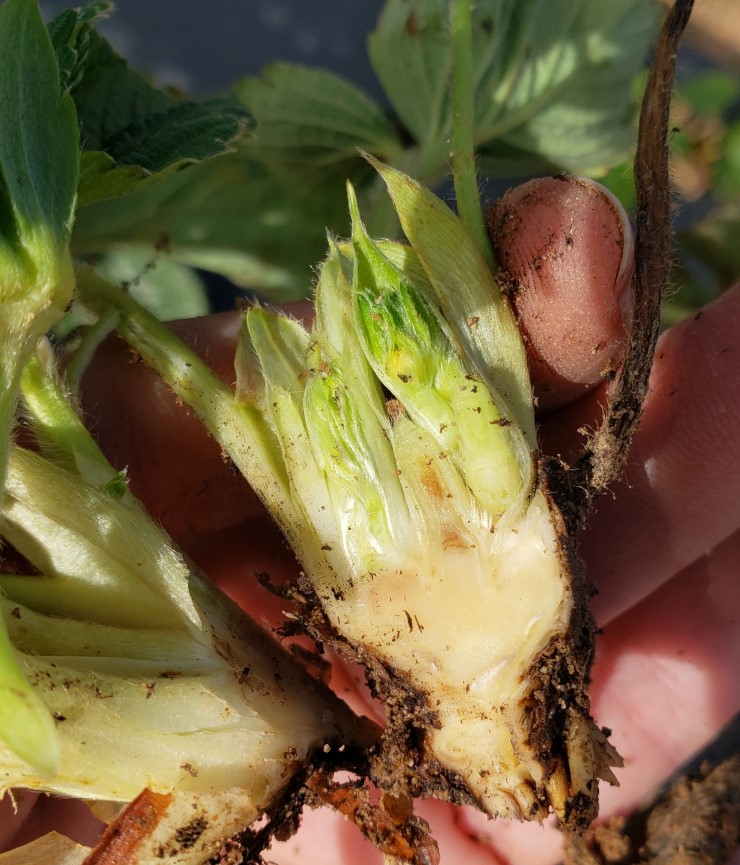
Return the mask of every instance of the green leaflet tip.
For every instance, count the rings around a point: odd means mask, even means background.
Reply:
[[[359,152],[360,156],[364,159],[371,165],[380,173],[382,174],[382,169],[389,167],[386,164],[379,160],[371,154],[365,151],[360,149]]]
[[[356,227],[363,225],[362,224],[356,193],[353,184],[348,180],[346,184],[348,203],[348,207],[351,219],[352,229],[352,235],[354,239]]]

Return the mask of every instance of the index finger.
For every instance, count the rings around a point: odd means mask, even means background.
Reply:
[[[622,480],[614,485],[610,494],[599,499],[580,542],[589,575],[600,590],[592,606],[601,625],[623,612],[732,534],[740,524],[740,380],[738,373],[738,334],[740,330],[740,285],[664,334],[659,342],[643,414]],[[601,415],[606,396],[602,390],[548,417],[543,425],[545,445],[552,454],[572,452],[574,430],[593,429]]]

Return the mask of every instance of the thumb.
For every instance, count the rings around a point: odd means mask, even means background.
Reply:
[[[625,329],[631,306],[630,284],[633,268],[633,242],[628,217],[617,200],[603,187],[590,180],[562,176],[532,180],[507,192],[488,214],[488,230],[500,265],[499,280],[509,290],[527,348],[532,381],[540,412],[546,412],[577,399],[611,374],[620,363],[624,347]]]

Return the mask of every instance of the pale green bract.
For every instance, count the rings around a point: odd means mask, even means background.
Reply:
[[[523,395],[529,388],[521,341],[510,311],[501,301],[489,270],[453,214],[437,198],[401,173],[377,164],[396,200],[409,193],[409,200],[398,205],[402,223],[417,220],[424,225],[424,235],[415,252],[398,244],[385,246],[387,258],[364,231],[351,186],[350,211],[353,221],[351,286],[335,246],[324,265],[317,295],[317,325],[310,339],[298,323],[254,308],[246,315],[249,339],[260,360],[267,389],[263,407],[282,443],[288,476],[295,475],[292,490],[309,518],[308,534],[317,538],[316,546],[332,547],[342,534],[341,546],[387,553],[390,545],[400,548],[419,538],[418,528],[404,518],[410,506],[398,475],[399,454],[392,449],[393,431],[382,395],[382,387],[392,392],[420,432],[450,458],[456,469],[449,478],[466,512],[480,508],[487,515],[483,520],[490,529],[509,507],[525,499],[532,480],[532,459],[518,423],[503,397],[474,368],[465,366],[441,309],[434,313],[435,283],[445,298],[452,295],[451,283],[457,279],[454,265],[446,263],[453,251],[463,261],[459,268],[462,303],[485,309],[497,303],[498,308],[488,316],[499,332],[495,369],[501,383],[508,387],[512,368],[522,370],[520,414],[531,415],[531,398]],[[305,471],[333,477],[326,490],[305,482]],[[405,255],[417,285],[390,260],[395,255],[399,262]],[[334,525],[326,510],[329,502],[347,510]],[[356,561],[344,563],[353,571],[358,565]],[[365,524],[370,535],[360,541]],[[440,268],[444,268],[444,285],[440,285]],[[310,527],[320,513],[320,525]],[[461,276],[467,264],[469,277]]]
[[[0,745],[0,790],[21,786],[88,798],[129,801],[146,788],[163,793],[180,792],[214,795],[236,789],[251,809],[248,823],[272,802],[294,772],[294,761],[351,732],[355,723],[345,707],[311,677],[269,636],[199,574],[131,496],[120,473],[106,462],[56,383],[47,362],[33,358],[23,376],[25,411],[43,449],[40,454],[15,446],[11,449],[0,532],[29,570],[0,575],[0,610],[9,638],[8,647],[32,684],[34,698],[56,727],[55,763],[42,764],[18,737]],[[17,723],[18,705],[3,699],[0,720],[7,726]],[[16,683],[6,675],[9,689]]]
[[[321,610],[351,648],[394,672],[386,686],[394,693],[393,675],[435,712],[436,722],[425,730],[427,756],[462,778],[475,800],[490,814],[519,818],[545,815],[549,803],[562,818],[573,789],[592,795],[594,774],[610,778],[609,761],[615,759],[590,719],[578,716],[569,729],[566,761],[546,771],[536,747],[528,740],[531,667],[552,641],[567,631],[574,603],[569,575],[562,565],[558,534],[545,493],[535,485],[532,402],[522,344],[513,317],[480,254],[453,214],[427,190],[404,175],[378,163],[411,246],[373,241],[366,233],[350,186],[351,243],[331,246],[318,280],[315,323],[310,335],[296,322],[256,307],[247,313],[245,339],[261,364],[264,391],[251,390],[281,447],[292,505],[289,535],[302,539],[296,549]]]

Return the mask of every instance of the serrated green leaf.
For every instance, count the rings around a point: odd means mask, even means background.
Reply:
[[[87,25],[106,16],[112,10],[112,4],[106,0],[99,0],[84,7],[65,10],[49,23],[48,29],[57,58],[62,88],[66,90],[76,86],[86,61],[86,55],[91,43],[92,30]]]
[[[173,102],[161,110],[133,120],[123,129],[108,138],[104,150],[120,164],[139,166],[150,172],[162,171],[172,164],[199,161],[227,150],[230,144],[246,125],[248,115],[234,98],[224,97],[198,102]]]
[[[249,78],[237,85],[236,91],[255,118],[257,125],[254,141],[254,156],[281,174],[286,182],[293,183],[298,179],[306,194],[319,184],[334,180],[343,184],[348,177],[367,176],[367,167],[358,154],[358,148],[389,158],[400,154],[400,145],[393,127],[378,106],[356,87],[329,72],[285,64],[276,64],[267,68],[261,79]]]
[[[62,77],[69,85],[79,116],[84,152],[79,194],[80,207],[110,197],[125,195],[143,186],[162,181],[169,175],[189,165],[226,152],[252,124],[251,116],[235,97],[228,96],[198,101],[176,98],[170,93],[155,87],[143,76],[130,69],[126,63],[94,29],[92,22],[107,10],[108,3],[100,2],[79,10],[63,13],[50,25]]]
[[[560,168],[576,171],[606,167],[623,157],[630,140],[630,91],[632,80],[642,64],[657,19],[653,0],[616,0],[607,6],[583,0],[534,0],[526,5],[516,0],[482,0],[474,5],[473,66],[476,85],[476,138],[482,171],[512,174]],[[452,67],[447,0],[388,0],[376,31],[370,38],[370,54],[374,68],[398,114],[420,144],[422,173],[433,170],[445,156],[445,145],[452,124],[448,85]]]
[[[244,112],[234,99],[224,98],[198,102],[175,103],[161,111],[147,116],[129,126],[106,142],[106,151],[88,151],[82,155],[79,195],[79,205],[84,206],[106,198],[122,196],[151,183],[158,183],[187,166],[227,151],[232,141],[237,137],[244,118]]]
[[[74,68],[66,70],[67,76],[74,81],[73,95],[80,122],[83,146],[88,150],[107,150],[108,141],[145,117],[164,110],[174,101],[171,95],[156,88],[142,76],[129,68],[125,60],[118,55],[104,38],[97,33],[89,21],[78,21],[67,47],[75,51],[76,63]]]
[[[351,176],[360,191],[374,181],[373,173],[357,151],[360,146],[374,153],[401,153],[393,128],[379,108],[355,87],[326,72],[278,64],[262,79],[245,81],[236,89],[258,121],[254,137],[242,143],[234,154],[191,170],[185,179],[173,176],[151,189],[152,181],[141,175],[129,176],[131,169],[116,165],[101,153],[84,154],[80,207],[73,244],[76,254],[99,254],[114,244],[133,242],[153,245],[165,234],[169,239],[173,257],[184,263],[222,274],[237,284],[277,301],[306,297],[310,292],[313,265],[324,255],[326,229],[342,236],[348,229],[344,183]],[[99,200],[127,190],[130,184],[139,183],[137,195],[120,202]]]

